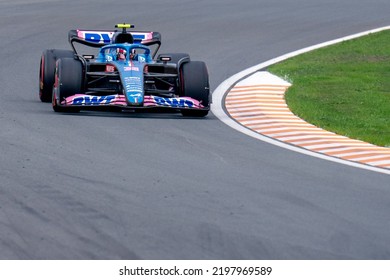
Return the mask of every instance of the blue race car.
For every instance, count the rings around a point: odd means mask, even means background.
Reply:
[[[156,57],[161,44],[161,35],[157,32],[130,32],[126,30],[135,26],[128,24],[119,24],[114,27],[122,30],[105,31],[75,30],[69,30],[69,41],[73,50],[48,49],[44,51],[41,57],[39,81],[39,97],[42,102],[51,102],[55,112],[78,112],[82,110],[104,108],[115,108],[121,110],[131,109],[135,110],[149,108],[167,108],[179,111],[185,116],[202,117],[206,116],[210,109],[210,100],[209,79],[206,64],[201,61],[191,61],[190,56],[184,53],[160,54]],[[95,55],[81,54],[76,49],[76,43],[89,47],[99,48],[99,52]]]

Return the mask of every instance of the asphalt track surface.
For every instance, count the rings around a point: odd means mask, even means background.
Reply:
[[[334,163],[280,148],[249,137],[230,128],[211,114],[205,119],[193,119],[174,114],[95,113],[91,112],[69,115],[53,113],[50,104],[41,103],[38,98],[38,71],[41,52],[47,48],[68,48],[67,31],[76,28],[105,29],[124,21],[136,24],[140,29],[160,31],[163,36],[162,52],[189,52],[194,60],[204,60],[209,68],[212,89],[237,72],[283,54],[325,41],[390,24],[390,2],[386,0],[346,0],[342,1],[282,0],[272,1],[260,0],[156,1],[83,1],[5,0],[0,2],[0,136],[0,259],[390,259],[390,179],[388,175]]]

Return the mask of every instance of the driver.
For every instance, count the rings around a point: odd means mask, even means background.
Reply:
[[[126,50],[125,50],[121,48],[120,47],[117,51],[117,60],[126,60]]]

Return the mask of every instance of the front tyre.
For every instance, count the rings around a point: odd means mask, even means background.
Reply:
[[[54,83],[55,75],[56,60],[62,58],[68,57],[70,58],[74,57],[74,52],[69,50],[48,49],[43,52],[41,56],[40,64],[39,79],[39,97],[42,102],[51,102],[52,98],[52,92]]]
[[[52,102],[53,110],[57,112],[78,112],[81,110],[76,107],[66,107],[61,106],[61,102],[65,100],[68,97],[77,94],[82,93],[83,85],[83,68],[82,63],[80,60],[72,58],[64,58],[57,60],[56,66],[55,81],[53,91],[53,97]]]
[[[181,82],[181,87],[182,91],[181,96],[190,97],[201,102],[205,109],[182,109],[181,112],[183,116],[200,117],[204,117],[208,114],[210,105],[209,104],[210,91],[209,88],[209,78],[207,68],[205,63],[201,61],[191,61],[182,65],[180,78]]]

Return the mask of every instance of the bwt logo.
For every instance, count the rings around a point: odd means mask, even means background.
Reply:
[[[94,32],[86,32],[80,37],[84,37],[85,40],[90,42],[99,43],[110,43],[112,38],[113,34],[112,32],[98,32],[100,33]],[[141,41],[145,39],[145,34],[132,34],[134,39],[136,40],[140,40]]]
[[[78,97],[73,100],[72,105],[94,105],[109,104],[116,97],[113,95],[111,96],[86,96]]]
[[[96,43],[110,43],[111,41],[112,33],[110,32],[102,32],[98,33],[85,33],[84,36],[85,40],[88,41]]]
[[[174,107],[183,108],[190,108],[194,107],[194,103],[191,101],[186,99],[176,98],[168,98],[158,97],[154,97],[154,101],[155,101],[157,105]]]

